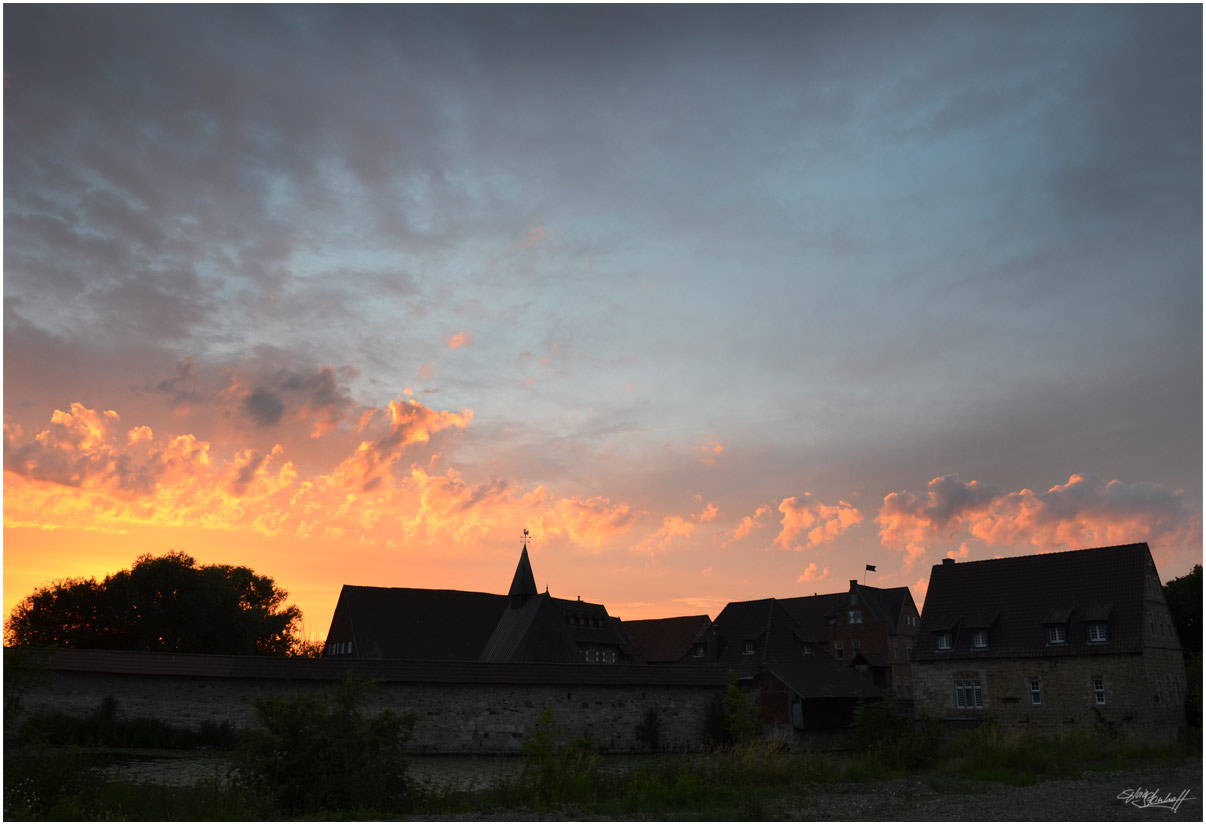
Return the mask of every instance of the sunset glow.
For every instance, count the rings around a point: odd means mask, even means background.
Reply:
[[[719,612],[727,601],[842,591],[872,563],[867,585],[910,587],[920,606],[932,564],[1147,540],[1166,580],[1202,561],[1201,8],[1179,7],[533,7],[257,7],[5,6],[4,454],[4,611],[48,581],[116,572],[142,554],[183,550],[202,563],[242,564],[273,577],[305,614],[307,635],[323,638],[343,583],[507,592],[525,526],[538,588],[599,603],[626,619]]]

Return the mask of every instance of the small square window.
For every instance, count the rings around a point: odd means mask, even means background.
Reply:
[[[1107,625],[1103,622],[1095,622],[1088,625],[1088,640],[1092,643],[1103,643],[1108,641]]]
[[[937,634],[936,645],[938,650],[950,650],[952,646],[952,638],[950,632],[944,632]]]
[[[848,617],[849,623],[862,623],[862,612],[859,610],[852,610],[848,612]]]
[[[987,631],[982,629],[973,631],[972,636],[972,647],[982,649],[988,647],[988,640]]]
[[[743,655],[753,655],[755,652],[755,643],[748,640],[744,642]]]
[[[706,645],[702,643],[698,643],[694,645],[693,652],[693,657],[697,658],[701,658],[705,656],[706,652]]]
[[[606,663],[614,663],[615,659],[614,651],[608,650],[603,653],[603,661]]]
[[[1047,628],[1047,643],[1051,645],[1061,645],[1066,643],[1066,631],[1063,625],[1052,625]]]

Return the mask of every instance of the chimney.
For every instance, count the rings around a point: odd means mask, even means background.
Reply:
[[[856,579],[852,579],[850,580],[849,580],[851,588],[853,588],[858,584],[858,580]]]
[[[943,564],[946,565],[951,565],[955,564],[955,560],[952,558],[948,557],[943,559]]]

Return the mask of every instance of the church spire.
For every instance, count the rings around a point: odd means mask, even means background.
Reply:
[[[524,542],[520,557],[508,595],[512,598],[513,604],[517,601],[521,604],[529,596],[534,596],[538,593],[527,550],[527,543],[530,535],[525,527],[524,534]]]

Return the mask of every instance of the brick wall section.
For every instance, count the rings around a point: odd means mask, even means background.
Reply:
[[[887,658],[891,667],[891,683],[885,687],[893,694],[906,698],[912,696],[912,672],[910,656],[913,647],[917,644],[918,631],[916,611],[907,611],[913,622],[906,624],[902,617],[896,633],[892,633],[889,623],[876,620],[864,605],[850,605],[848,596],[830,629],[830,652],[837,657],[836,642],[842,641],[843,650],[840,660],[848,665],[855,657],[854,642],[858,640],[861,652],[882,654]],[[852,609],[861,612],[862,621],[851,623],[849,614]]]
[[[387,709],[417,717],[410,750],[418,753],[491,754],[519,752],[525,734],[545,710],[551,710],[567,739],[581,735],[606,752],[642,751],[634,732],[650,706],[660,715],[663,748],[676,751],[702,750],[704,710],[712,696],[724,690],[722,678],[717,684],[657,685],[508,684],[479,682],[472,684],[382,682],[370,693],[369,712]],[[22,703],[24,713],[57,710],[79,717],[96,709],[107,695],[118,699],[118,718],[155,718],[171,724],[197,727],[210,720],[241,728],[258,724],[251,700],[257,696],[295,691],[331,691],[339,679],[302,678],[296,679],[236,677],[217,675],[157,675],[149,673],[120,673],[40,668],[29,676],[31,688]],[[16,677],[10,667],[5,678]]]

